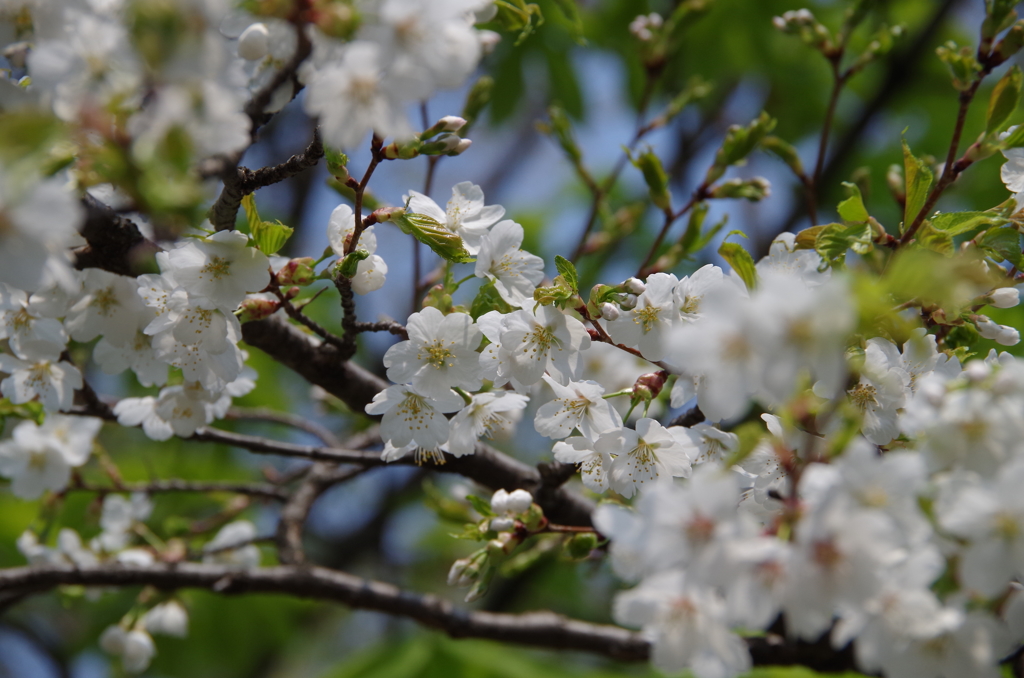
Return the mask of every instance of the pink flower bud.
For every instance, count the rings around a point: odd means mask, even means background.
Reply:
[[[280,308],[280,302],[275,298],[268,294],[255,294],[249,296],[244,299],[239,308],[238,317],[239,321],[243,323],[251,321],[260,320],[269,317]]]
[[[289,286],[293,285],[306,286],[318,278],[314,268],[315,262],[313,258],[309,257],[302,257],[289,260],[276,274],[278,284],[282,286]]]

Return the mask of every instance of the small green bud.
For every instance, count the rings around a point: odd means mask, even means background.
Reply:
[[[950,41],[936,49],[936,54],[947,66],[952,77],[952,84],[958,91],[967,91],[972,87],[977,74],[981,71],[981,67],[977,60],[973,51],[968,47],[959,48],[954,42]]]
[[[994,56],[996,61],[1000,63],[1004,62],[1016,54],[1024,45],[1024,21],[1016,23],[997,44],[994,50]]]
[[[533,502],[524,514],[520,514],[520,518],[526,529],[530,532],[534,532],[540,529],[545,525],[547,521],[540,506]]]
[[[582,532],[574,535],[566,541],[565,546],[566,555],[573,560],[582,560],[588,557],[593,550],[597,547],[598,543],[597,535],[592,532]]]
[[[337,268],[338,274],[346,278],[351,279],[356,275],[359,263],[370,256],[366,250],[360,249],[356,250],[346,255]]]
[[[770,196],[770,184],[765,178],[755,177],[751,179],[734,179],[723,182],[712,187],[708,197],[715,199],[737,199],[742,198],[752,202],[757,202]]]
[[[713,165],[709,169],[704,181],[706,185],[710,185],[721,177],[729,166],[743,164],[746,158],[769,132],[774,129],[777,121],[763,112],[747,126],[734,125],[729,127],[722,145],[717,152]]]
[[[653,203],[660,209],[664,211],[671,211],[671,197],[668,187],[668,179],[661,162],[657,155],[649,148],[636,157],[629,156],[632,164],[642,172]]]
[[[340,182],[344,183],[350,177],[347,166],[349,160],[346,154],[331,148],[325,147],[325,156],[329,173]]]

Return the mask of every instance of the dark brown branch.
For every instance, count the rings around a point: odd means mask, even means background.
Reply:
[[[79,269],[99,268],[121,275],[135,275],[139,273],[138,266],[139,261],[154,253],[159,248],[144,238],[135,224],[86,192],[81,201],[87,215],[80,232],[88,244],[74,252],[76,257],[75,267]]]
[[[285,161],[277,165],[254,170],[243,167],[238,168],[240,179],[240,189],[246,194],[254,192],[260,188],[279,183],[316,165],[324,157],[325,152],[318,127],[314,127],[312,140],[302,153],[290,157]]]
[[[284,564],[296,565],[302,564],[305,560],[302,538],[306,520],[315,501],[327,490],[334,485],[354,477],[364,472],[367,468],[361,467],[339,469],[336,465],[323,462],[316,462],[297,489],[281,510],[276,536],[279,559]]]
[[[359,322],[355,323],[355,330],[358,332],[387,332],[404,339],[408,339],[408,333],[406,327],[395,321],[379,321],[377,322]]]
[[[209,176],[220,176],[224,185],[220,195],[210,210],[209,219],[217,231],[234,229],[237,212],[244,196],[260,187],[258,185],[247,191],[244,186],[246,175],[237,166],[247,148],[240,152],[220,159],[219,172]],[[311,54],[312,46],[302,25],[295,25],[297,39],[296,50],[291,60],[279,70],[271,81],[255,94],[245,107],[245,112],[251,120],[251,139],[255,141],[258,130],[269,118],[264,110],[277,90],[290,81],[294,80],[299,66]],[[307,151],[313,150],[315,155],[314,143],[318,146],[322,157],[322,146],[314,130],[314,139]],[[203,173],[207,172],[211,168],[203,168]]]
[[[144,567],[110,563],[89,566],[49,565],[0,569],[0,602],[15,601],[65,585],[121,587],[149,586],[168,591],[190,588],[210,590],[221,594],[278,593],[295,597],[340,603],[355,609],[371,610],[408,618],[457,638],[478,638],[534,647],[585,652],[621,661],[647,661],[651,647],[642,634],[615,626],[585,622],[546,611],[514,614],[464,610],[434,596],[416,594],[382,582],[359,578],[342,572],[314,566],[283,566],[240,570],[218,565],[193,563],[159,564]],[[836,652],[830,647],[827,634],[815,643],[787,641],[783,636],[771,632],[762,637],[746,639],[755,665],[803,665],[818,671],[842,671],[854,668],[851,648]]]
[[[23,567],[0,570],[0,594],[11,591],[39,593],[62,585],[107,586],[152,586],[164,590],[195,588],[211,590],[221,594],[277,593],[303,598],[341,603],[353,608],[373,610],[413,619],[426,626],[440,630],[456,638],[481,638],[510,643],[555,649],[589,652],[623,661],[642,661],[648,658],[648,643],[640,634],[617,627],[583,622],[549,612],[506,614],[462,610],[437,597],[411,593],[390,585],[319,567],[286,566],[239,570],[217,565],[184,563],[176,565],[160,564],[144,567],[109,564],[82,567],[60,566]]]

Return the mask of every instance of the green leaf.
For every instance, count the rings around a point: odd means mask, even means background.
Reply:
[[[1001,148],[1006,149],[1015,148],[1024,146],[1024,125],[1019,125],[1001,142]]]
[[[995,255],[997,259],[1006,260],[1019,267],[1024,265],[1020,244],[1020,234],[1013,226],[991,229],[982,236],[978,244]]]
[[[7,397],[0,400],[0,418],[12,417],[31,420],[40,426],[46,417],[41,403],[35,401],[21,404],[14,404]]]
[[[466,499],[482,517],[493,517],[496,515],[491,508],[490,501],[474,495],[467,495]]]
[[[470,306],[470,315],[475,319],[493,310],[497,310],[503,313],[508,313],[514,310],[508,303],[503,300],[494,286],[493,282],[488,280],[480,287],[476,296]]]
[[[741,278],[749,290],[753,290],[757,284],[757,275],[754,260],[741,244],[726,242],[719,247],[718,254],[725,259]]]
[[[576,0],[554,0],[554,3],[562,13],[568,21],[573,40],[579,45],[584,46],[587,42],[583,35],[584,29],[582,19],[576,4]]]
[[[838,213],[844,222],[866,222],[870,216],[864,204],[862,196],[859,187],[855,184],[848,182],[841,183],[850,192],[850,197],[838,204]]]
[[[251,235],[256,227],[261,221],[258,211],[256,207],[254,194],[249,193],[243,197],[241,203],[246,215],[246,227],[244,232]]]
[[[283,247],[294,231],[294,229],[285,225],[279,221],[275,222],[260,221],[259,223],[251,227],[251,231],[253,239],[257,246],[263,253],[268,255],[277,253]]]
[[[671,197],[668,187],[668,178],[660,159],[649,147],[647,150],[635,157],[630,156],[630,160],[634,166],[641,170],[648,188],[653,203],[661,210],[671,210]]]
[[[409,212],[396,211],[391,219],[403,232],[412,236],[429,247],[433,251],[444,259],[454,263],[463,263],[474,260],[465,248],[459,235],[451,231],[434,219],[426,215]]]
[[[572,262],[559,255],[555,255],[555,261],[556,269],[565,281],[571,288],[574,294],[579,293],[579,277],[576,269]]]
[[[497,9],[496,21],[507,31],[519,34],[515,41],[514,46],[518,46],[540,26],[544,23],[544,19],[540,7],[533,3],[527,3],[523,0],[496,0],[494,4]]]
[[[804,177],[804,168],[800,157],[794,146],[777,136],[771,135],[763,138],[761,142],[762,149],[774,155],[783,161],[793,171],[796,176],[800,177]]]
[[[699,251],[709,244],[720,231],[727,225],[729,218],[728,213],[724,214],[720,220],[705,230],[700,239],[693,248],[693,252]]]
[[[916,241],[920,246],[947,256],[951,256],[954,252],[954,245],[952,236],[949,233],[937,230],[931,222],[926,220],[915,236]]]
[[[825,226],[818,234],[815,244],[815,250],[825,259],[834,265],[841,266],[845,261],[846,252],[851,248],[860,255],[872,250],[874,233],[870,225],[865,222],[846,224],[833,223]]]
[[[918,158],[913,155],[904,138],[902,142],[904,156],[906,200],[903,229],[908,228],[918,216],[925,203],[934,178],[932,170]]]
[[[689,254],[696,251],[703,224],[709,209],[708,202],[702,201],[696,204],[691,210],[686,229],[683,236],[680,241],[684,254]]]
[[[1020,101],[1022,84],[1024,77],[1019,67],[1015,65],[1008,70],[995,86],[991,94],[987,114],[986,133],[990,134],[999,130],[1016,109]]]
[[[953,212],[937,214],[928,221],[934,229],[950,236],[955,236],[977,230],[983,227],[1001,226],[1007,223],[1007,219],[989,212],[969,211],[965,212]]]

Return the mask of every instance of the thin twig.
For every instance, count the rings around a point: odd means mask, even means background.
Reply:
[[[183,492],[206,493],[221,492],[254,496],[285,502],[289,496],[286,491],[272,485],[235,482],[205,481],[193,481],[177,479],[170,479],[140,483],[124,483],[120,486],[103,486],[82,482],[71,484],[66,491],[80,491],[106,494],[127,492],[156,493],[172,493]]]
[[[326,445],[334,447],[341,447],[339,440],[332,432],[325,427],[315,422],[300,416],[289,413],[272,410],[268,408],[254,408],[232,407],[228,412],[225,418],[229,420],[254,420],[281,424],[304,431],[317,438]]]

